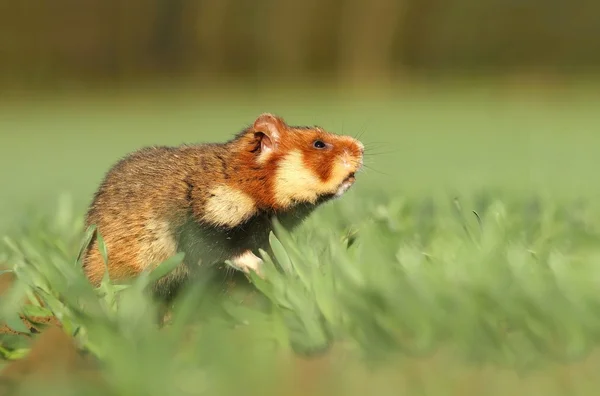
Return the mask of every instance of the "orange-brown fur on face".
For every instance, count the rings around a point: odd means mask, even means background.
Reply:
[[[242,134],[237,145],[243,148],[236,162],[240,172],[240,185],[248,194],[256,199],[257,205],[276,211],[284,211],[299,203],[314,203],[321,196],[329,194],[334,195],[345,180],[361,168],[364,148],[361,142],[351,137],[332,134],[319,127],[290,127],[280,118],[267,114],[258,118],[254,125]],[[261,134],[266,134],[276,147],[269,152],[256,154],[252,149],[260,146]],[[323,149],[314,148],[315,141],[321,141],[328,146]],[[351,177],[349,183],[354,181]]]
[[[145,148],[131,154],[120,161],[109,171],[95,195],[86,219],[86,225],[95,224],[105,241],[108,252],[108,269],[112,279],[130,278],[183,250],[187,255],[180,267],[158,282],[157,287],[167,289],[184,281],[195,268],[209,266],[228,259],[246,266],[257,267],[256,259],[248,260],[258,248],[268,249],[268,233],[271,229],[270,216],[276,215],[284,225],[292,228],[322,202],[341,195],[354,183],[354,174],[362,167],[363,145],[351,137],[331,134],[318,127],[290,127],[281,118],[263,113],[254,123],[231,140],[224,143]],[[85,273],[94,285],[98,285],[104,273],[104,265],[95,239],[84,257]]]

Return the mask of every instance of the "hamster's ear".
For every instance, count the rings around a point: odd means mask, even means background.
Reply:
[[[263,113],[254,121],[253,128],[256,133],[261,133],[261,152],[267,152],[276,149],[282,135],[287,127],[285,121],[281,118],[269,113]]]

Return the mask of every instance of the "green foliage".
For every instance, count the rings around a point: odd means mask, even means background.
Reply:
[[[128,284],[115,285],[107,276],[96,291],[87,283],[76,258],[91,233],[82,229],[80,220],[55,218],[6,239],[3,250],[18,280],[0,302],[1,320],[16,331],[29,332],[17,316],[56,316],[81,347],[93,353],[102,363],[102,374],[116,394],[208,394],[274,386],[273,375],[278,369],[277,357],[281,352],[312,356],[330,352],[339,345],[356,361],[383,362],[411,356],[429,356],[446,347],[463,363],[485,363],[521,371],[540,368],[552,361],[567,362],[586,357],[600,338],[600,296],[597,291],[600,230],[593,220],[600,215],[600,207],[591,203],[554,201],[536,197],[526,199],[483,193],[462,198],[440,197],[433,199],[364,199],[362,209],[353,212],[351,231],[344,227],[346,210],[359,202],[357,197],[328,205],[291,235],[278,226],[270,237],[273,258],[263,251],[265,279],[250,273],[251,282],[259,292],[260,304],[242,304],[232,295],[218,293],[219,279],[209,276],[183,293],[174,303],[172,320],[163,330],[157,326],[158,305],[147,293],[150,282],[171,271],[180,259],[179,255]],[[13,335],[0,338],[0,352],[6,360],[26,356],[28,345]],[[25,305],[21,303],[25,297],[39,297],[45,305]],[[236,384],[226,378],[235,372]]]

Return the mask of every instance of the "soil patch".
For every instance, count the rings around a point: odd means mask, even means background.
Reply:
[[[7,392],[13,392],[20,388],[37,384],[46,386],[50,384],[64,385],[70,383],[84,384],[88,385],[92,384],[96,387],[104,385],[100,372],[94,360],[88,356],[84,355],[77,347],[72,339],[60,328],[56,326],[51,326],[36,337],[29,352],[24,358],[14,361],[5,367],[0,373],[0,394],[7,394]]]

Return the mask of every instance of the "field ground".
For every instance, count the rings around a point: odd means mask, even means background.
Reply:
[[[592,394],[598,387],[600,323],[600,186],[597,182],[600,140],[599,96],[589,89],[523,91],[481,87],[476,89],[412,90],[394,95],[288,92],[192,93],[155,92],[5,103],[0,108],[0,230],[6,237],[0,251],[0,261],[19,274],[14,282],[11,273],[0,274],[0,319],[6,323],[0,334],[0,394],[33,394],[75,394],[82,389],[98,395],[303,394],[461,394]],[[172,322],[162,330],[154,326],[157,307],[143,294],[143,278],[123,291],[107,282],[99,292],[91,289],[73,263],[83,239],[82,214],[95,186],[113,161],[143,145],[224,140],[265,111],[278,113],[294,124],[319,124],[338,133],[359,134],[368,147],[367,168],[347,196],[319,210],[297,234],[273,241],[283,273],[274,271],[254,288],[239,275],[231,288],[220,272],[204,284],[191,288],[176,304]],[[17,320],[20,312],[39,330],[32,333]],[[21,301],[34,301],[24,309]]]

